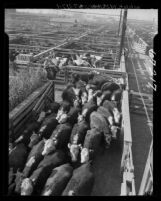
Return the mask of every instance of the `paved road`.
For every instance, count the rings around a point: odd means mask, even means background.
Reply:
[[[129,83],[129,89],[134,91],[138,93],[138,96],[134,95],[131,100],[130,119],[131,123],[132,135],[133,145],[132,143],[132,148],[134,167],[136,194],[138,194],[139,189],[145,166],[152,137],[153,133],[152,132],[152,127],[149,127],[149,121],[153,119],[152,108],[150,109],[148,108],[147,101],[153,106],[153,87],[152,89],[153,83],[151,76],[152,66],[148,59],[148,57],[139,53],[132,49],[131,40],[127,38],[126,43],[126,47],[128,47],[130,54],[126,61],[126,69],[128,73]],[[142,93],[150,95],[145,97],[139,94]],[[134,108],[141,107],[135,110]]]

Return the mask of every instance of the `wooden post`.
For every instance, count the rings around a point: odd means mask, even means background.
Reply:
[[[120,62],[121,57],[122,53],[122,50],[124,46],[124,41],[126,29],[127,15],[127,9],[125,9],[124,12],[123,20],[122,27],[122,31],[121,38],[120,47],[119,60],[119,64]]]

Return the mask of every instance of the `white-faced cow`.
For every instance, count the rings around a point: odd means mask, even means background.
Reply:
[[[72,162],[76,162],[78,158],[80,149],[83,144],[85,137],[86,133],[89,128],[88,124],[87,124],[83,118],[78,118],[78,123],[73,126],[75,127],[73,127],[70,139],[70,143],[68,143],[68,149],[69,147]]]
[[[83,146],[83,148],[81,148],[81,163],[85,163],[94,158],[95,155],[100,145],[102,140],[103,134],[100,130],[96,128],[92,128],[91,130],[88,130],[86,135],[85,138]]]

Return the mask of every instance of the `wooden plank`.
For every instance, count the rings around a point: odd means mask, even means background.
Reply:
[[[129,104],[129,100],[128,93],[127,91],[123,91],[122,107],[122,111],[124,124],[124,141],[131,142],[132,142],[131,128],[130,119]]]
[[[22,113],[23,113],[23,112],[31,103],[31,102],[35,100],[35,98],[40,96],[43,91],[45,91],[45,90],[49,83],[47,83],[35,91],[25,100],[20,104],[13,110],[9,113],[9,119],[12,119],[14,116],[14,119]]]
[[[33,109],[33,110],[37,111],[37,109],[39,106],[39,105],[43,99],[45,95],[50,89],[52,85],[52,82],[50,82],[44,93],[43,93],[41,97],[36,104]]]
[[[13,123],[14,129],[17,125],[18,123],[19,125],[19,121],[20,123],[22,119],[31,112],[32,107],[35,105],[35,101],[33,101],[33,103],[32,101],[30,105],[28,105],[28,107],[22,112],[24,113],[22,113],[16,118],[15,118]]]

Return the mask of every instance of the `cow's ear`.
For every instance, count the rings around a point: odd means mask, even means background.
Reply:
[[[70,150],[71,145],[72,144],[68,143],[68,147]]]

